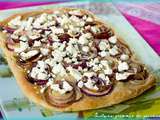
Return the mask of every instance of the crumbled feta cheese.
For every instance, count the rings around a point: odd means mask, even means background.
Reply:
[[[45,63],[51,66],[52,68],[56,63],[56,62],[53,58],[49,58],[45,60]]]
[[[85,76],[89,78],[95,75],[97,73],[93,72],[85,72],[84,71],[83,76]]]
[[[34,42],[33,46],[36,47],[37,47],[41,46],[41,42],[39,41],[34,41]]]
[[[58,42],[54,42],[52,45],[52,46],[55,50],[57,48],[62,44]]]
[[[118,54],[118,50],[117,46],[112,47],[114,48],[109,49],[109,53],[113,56],[117,55]]]
[[[112,36],[108,39],[110,43],[115,44],[116,44],[117,40],[116,36]]]
[[[101,60],[100,64],[101,63],[103,66],[107,67],[106,66],[108,67],[108,61],[106,60]]]
[[[25,42],[29,40],[28,39],[27,36],[24,35],[19,38],[20,40]]]
[[[53,34],[59,34],[64,33],[64,32],[63,28],[57,28],[54,26],[55,27],[50,27],[51,30]]]
[[[81,19],[80,19],[77,17],[72,15],[69,19],[72,21],[72,24],[76,24],[76,26],[79,22],[80,24]]]
[[[105,78],[105,74],[101,73],[97,76],[100,78],[104,80]]]
[[[62,87],[61,89],[59,84],[53,84],[50,86],[52,90],[59,92],[60,94],[64,94],[69,91],[72,91],[73,88],[67,81],[63,81]]]
[[[53,34],[50,34],[50,38],[51,37],[53,41],[60,41],[57,35]]]
[[[104,51],[109,48],[109,44],[106,43],[106,40],[101,40],[99,44],[99,49],[103,51],[104,49]]]
[[[49,52],[49,49],[45,48],[40,48],[40,50],[42,54],[42,55],[47,56]]]
[[[38,61],[36,66],[32,68],[31,73],[30,74],[32,78],[39,80],[47,80],[48,78],[48,72],[46,71],[47,65],[44,61]]]
[[[97,26],[93,26],[92,25],[91,30],[93,33],[97,33],[101,31],[100,30]]]
[[[95,85],[95,81],[91,80],[92,79],[87,79],[87,81],[88,82],[84,83],[84,86],[90,89],[96,90],[100,89]]]
[[[73,62],[71,61],[73,60],[68,57],[65,57],[64,60],[65,62],[69,63]]]
[[[77,85],[79,88],[82,88],[84,84],[82,81],[79,81]]]
[[[22,52],[28,48],[29,47],[27,42],[24,42],[20,41],[20,47],[14,49],[14,51],[18,53]]]
[[[82,49],[84,52],[89,52],[89,47],[87,46],[83,46]]]
[[[70,73],[77,81],[81,79],[82,78],[82,74],[77,70],[71,67],[66,68],[68,69]]]
[[[42,72],[42,73],[37,74],[37,79],[41,79],[44,80],[48,78],[48,75],[47,74]]]
[[[8,24],[10,27],[15,28],[16,28],[16,27],[21,25],[21,16],[17,16],[17,17],[11,20]]]
[[[102,51],[98,53],[101,57],[104,57],[109,56],[109,52],[105,51]]]
[[[108,75],[112,74],[112,69],[111,69],[107,60],[102,60],[101,63],[105,68],[104,67],[104,72],[107,76]]]
[[[118,65],[118,71],[120,72],[126,70],[130,69],[129,68],[128,64],[126,63],[128,62],[122,62],[120,61]]]
[[[78,42],[83,45],[86,44],[88,44],[90,39],[92,38],[92,35],[89,33],[85,33],[87,34],[82,34],[79,38]]]
[[[113,71],[112,70],[112,69],[108,67],[109,68],[104,69],[104,73],[107,75],[111,75]]]
[[[66,48],[66,52],[70,54],[74,57],[77,57],[78,53],[77,49],[72,45],[68,45]]]
[[[67,93],[67,91],[71,91],[73,88],[67,81],[63,81],[63,88]]]
[[[55,61],[60,62],[63,60],[63,56],[62,52],[56,49],[57,50],[52,51],[52,56],[53,56]]]
[[[55,64],[52,69],[52,72],[55,74],[59,74],[60,76],[64,76],[66,74],[66,70],[65,69],[61,63],[57,63],[59,64]]]
[[[127,79],[130,74],[131,76],[131,73],[123,72],[125,73],[116,73],[116,80],[123,80]]]
[[[129,59],[129,56],[125,54],[122,54],[120,57],[121,60],[124,61]]]
[[[33,17],[29,17],[26,24],[26,30],[30,30],[31,28],[32,22],[33,24],[34,18]]]
[[[33,40],[36,39],[40,38],[42,36],[40,34],[36,33],[32,32],[34,33],[30,33],[28,36],[29,38]]]
[[[59,84],[52,84],[50,87],[51,89],[55,91],[60,93],[61,94],[65,94],[66,91],[64,89],[60,89],[60,88]]]
[[[37,50],[32,50],[30,51],[29,51],[25,53],[26,52],[21,52],[20,55],[21,59],[26,60],[38,54],[40,52]]]

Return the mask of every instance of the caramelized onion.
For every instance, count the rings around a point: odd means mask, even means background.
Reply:
[[[71,36],[70,35],[65,33],[66,34],[63,34],[59,35],[59,38],[61,42],[68,41],[69,41],[69,39]]]

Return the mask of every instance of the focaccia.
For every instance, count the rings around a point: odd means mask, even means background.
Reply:
[[[90,12],[86,10],[71,8],[57,8],[54,9],[35,11],[13,15],[0,23],[0,43],[9,65],[16,79],[18,84],[23,92],[29,99],[42,106],[57,111],[77,111],[100,108],[114,105],[138,96],[150,88],[155,85],[155,78],[144,64],[143,64],[135,57],[135,53],[131,50],[124,40],[117,35],[111,25],[104,22]]]

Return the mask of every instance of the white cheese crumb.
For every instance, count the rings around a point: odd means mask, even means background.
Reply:
[[[47,66],[47,64],[43,61],[38,61],[36,67],[33,67],[30,74],[32,78],[34,78],[38,80],[47,80],[48,78],[48,74],[46,70]]]
[[[88,44],[90,39],[92,38],[92,35],[89,33],[85,33],[87,34],[82,34],[79,38],[78,42],[83,45],[86,44]]]
[[[112,36],[108,39],[110,43],[115,44],[116,44],[117,40],[116,36]]]
[[[104,49],[104,51],[109,48],[109,46],[106,42],[106,40],[101,40],[99,44],[99,49],[103,51]]]
[[[68,82],[64,81],[63,82],[63,89],[66,91],[71,91],[73,88]]]
[[[84,71],[83,76],[85,76],[89,78],[95,75],[97,73],[93,72],[85,72]]]
[[[58,36],[52,33],[51,35],[50,33],[50,37],[51,37],[53,41],[60,41],[58,38]]]
[[[49,49],[45,48],[40,48],[40,50],[42,54],[42,55],[47,56],[49,52]]]
[[[53,34],[59,34],[64,33],[64,32],[63,28],[57,28],[54,26],[55,27],[50,27],[51,30]]]
[[[105,78],[105,74],[101,73],[97,76],[100,78],[104,80]]]
[[[62,76],[66,74],[66,70],[65,69],[61,63],[57,63],[59,64],[55,64],[52,69],[52,72],[55,74],[60,74],[58,75]]]
[[[21,16],[17,16],[17,17],[11,20],[8,24],[10,27],[15,28],[16,28],[16,27],[21,25]]]
[[[123,80],[127,79],[130,74],[131,76],[131,73],[123,72],[125,73],[116,73],[116,80]]]
[[[111,68],[106,68],[104,71],[105,74],[107,75],[111,75],[113,71],[112,70]]]
[[[118,54],[118,50],[117,46],[112,47],[114,48],[109,49],[109,53],[113,56],[117,55]]]
[[[129,59],[129,56],[125,54],[122,54],[120,57],[121,60],[124,61]]]
[[[104,57],[109,56],[109,52],[105,51],[102,51],[98,53],[101,57]]]
[[[97,33],[101,31],[100,30],[97,26],[93,26],[92,25],[91,30],[93,33]]]
[[[77,85],[79,88],[82,88],[84,84],[82,81],[79,81]]]
[[[19,38],[20,40],[25,42],[29,40],[28,39],[27,36],[24,35]]]
[[[26,60],[38,54],[40,52],[37,50],[32,50],[30,51],[26,52],[28,53],[22,52],[20,54],[21,59]]]
[[[28,48],[29,47],[27,42],[24,42],[20,41],[20,47],[14,49],[14,51],[18,53],[22,52]]]
[[[63,56],[62,52],[56,49],[57,50],[52,51],[52,56],[53,56],[55,61],[60,62],[63,60]]]
[[[94,81],[90,79],[88,79],[86,83],[84,83],[85,86],[90,89],[96,90],[100,89],[95,85],[95,81]]]
[[[120,61],[118,65],[118,71],[120,72],[126,70],[130,69],[129,68],[128,64],[126,63],[128,62],[122,62]]]
[[[89,52],[89,47],[87,46],[83,46],[82,49],[84,52]]]
[[[41,46],[41,42],[39,41],[34,41],[34,42],[33,46],[36,47],[37,47]]]
[[[82,78],[82,74],[77,70],[71,67],[66,68],[68,69],[70,73],[77,81],[81,79]]]
[[[67,81],[63,81],[62,88],[63,89],[61,89],[59,84],[53,84],[51,85],[51,89],[60,93],[60,94],[64,94],[69,91],[72,91],[73,89],[73,88]]]

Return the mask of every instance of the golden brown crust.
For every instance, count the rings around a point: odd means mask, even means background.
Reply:
[[[21,88],[24,93],[29,99],[42,106],[46,108],[51,109],[57,111],[79,111],[89,109],[93,109],[110,106],[114,104],[117,104],[124,101],[128,100],[137,96],[141,94],[145,91],[152,87],[155,83],[155,79],[153,75],[150,73],[149,72],[149,77],[140,84],[134,84],[130,82],[118,82],[114,87],[112,92],[108,95],[101,97],[89,97],[84,95],[83,99],[80,100],[67,107],[63,108],[56,108],[46,102],[41,95],[35,92],[35,88],[36,89],[32,84],[28,82],[22,68],[19,67],[16,62],[12,52],[11,52],[6,48],[5,43],[6,37],[4,33],[0,33],[0,38],[1,42],[0,43],[6,58],[11,69],[16,79],[18,84]],[[53,11],[53,9],[51,10],[46,10],[31,12],[13,15],[2,22],[1,21],[0,25],[6,25],[6,23],[15,17],[19,15],[20,15],[25,18],[39,14],[43,12],[45,12],[49,13]],[[68,8],[60,8],[60,10],[71,10]],[[90,12],[86,11],[83,10],[83,12],[91,14]]]

